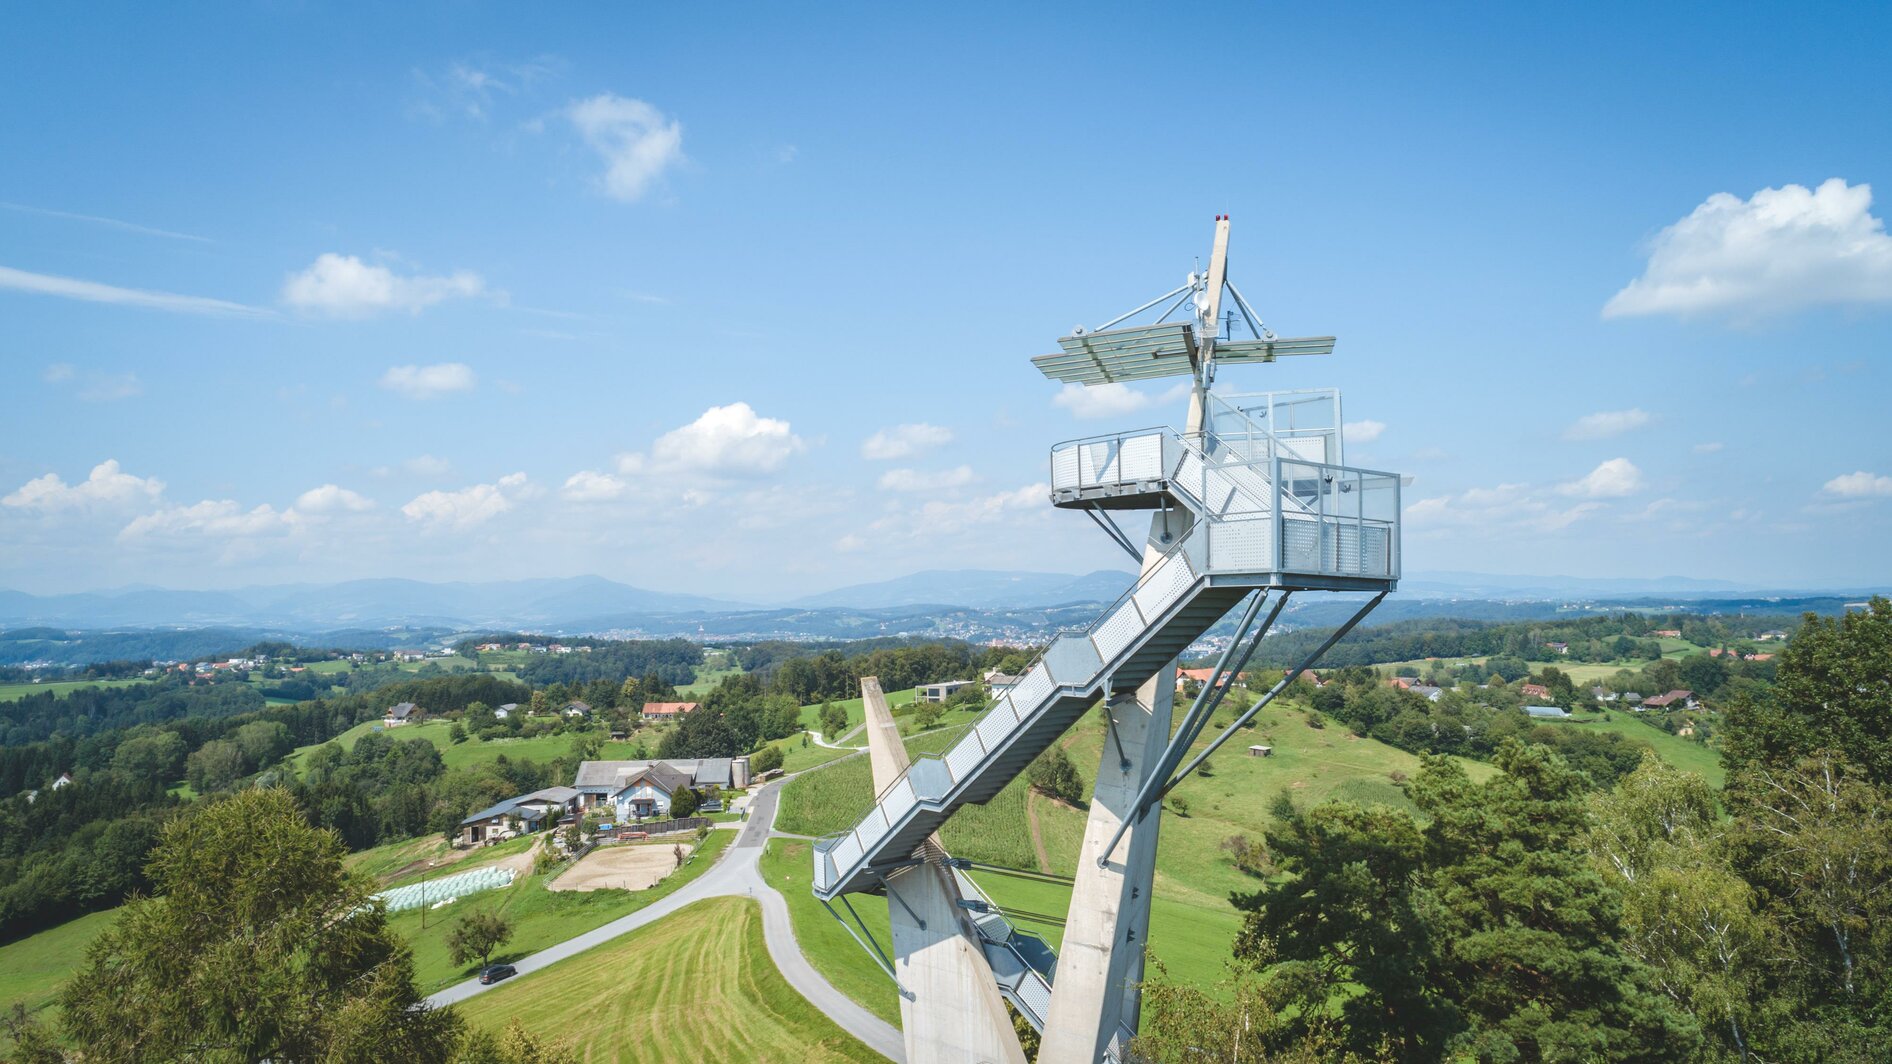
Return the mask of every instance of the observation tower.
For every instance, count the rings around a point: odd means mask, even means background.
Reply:
[[[1056,444],[1050,454],[1052,505],[1082,511],[1141,567],[1137,582],[1088,626],[1058,634],[1022,676],[943,756],[909,759],[876,680],[862,680],[877,803],[852,829],[817,841],[812,890],[899,986],[908,1064],[1026,1060],[1001,998],[1042,1034],[1038,1061],[1065,1064],[1120,1060],[1137,1028],[1162,799],[1372,610],[1396,585],[1400,570],[1400,476],[1345,466],[1340,397],[1335,389],[1242,393],[1217,388],[1218,370],[1333,353],[1335,337],[1282,338],[1267,328],[1228,274],[1229,219],[1220,216],[1207,269],[1190,273],[1182,285],[1094,329],[1077,328],[1032,363],[1052,380],[1091,386],[1178,376],[1192,381],[1184,427],[1135,429]],[[1107,729],[1060,949],[1016,928],[967,874],[978,866],[947,854],[935,832],[962,805],[988,802],[1079,719],[1102,702]],[[1290,598],[1309,592],[1368,594],[1349,620],[1224,729],[1202,744],[1215,711]],[[1173,706],[1178,654],[1231,615],[1234,630],[1208,681],[1178,718]],[[847,899],[858,892],[888,896],[892,951],[873,938]],[[1123,511],[1149,511],[1147,532],[1127,532],[1116,518]]]

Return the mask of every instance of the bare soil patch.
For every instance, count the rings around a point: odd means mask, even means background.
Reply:
[[[641,890],[654,886],[680,866],[673,849],[680,845],[686,859],[693,849],[693,844],[664,843],[647,845],[617,845],[602,847],[586,855],[572,868],[556,878],[547,888],[556,891],[589,891],[607,888]]]

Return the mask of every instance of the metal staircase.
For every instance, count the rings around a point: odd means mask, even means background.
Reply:
[[[988,801],[1101,698],[1134,690],[1188,647],[1251,591],[1270,588],[1382,591],[1397,577],[1398,477],[1388,474],[1283,458],[1279,453],[1252,459],[1229,447],[1206,453],[1198,440],[1169,430],[1155,429],[1054,448],[1053,502],[1087,508],[1102,498],[1139,508],[1178,507],[1194,515],[1193,523],[1119,600],[1087,628],[1058,636],[1008,695],[1000,699],[945,756],[917,758],[903,775],[879,794],[874,807],[852,830],[818,840],[814,848],[814,891],[821,898],[880,890],[884,875],[909,865],[915,851],[961,805]]]

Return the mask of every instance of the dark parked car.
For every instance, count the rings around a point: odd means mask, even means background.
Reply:
[[[516,967],[510,964],[496,964],[489,966],[482,970],[479,976],[479,982],[483,984],[492,984],[516,974]]]

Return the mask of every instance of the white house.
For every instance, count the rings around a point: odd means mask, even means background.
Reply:
[[[615,809],[619,821],[668,817],[672,798],[676,793],[691,786],[692,776],[665,763],[659,762],[625,777],[617,789],[606,799]]]
[[[513,712],[519,708],[519,704],[515,703],[507,703],[496,708],[493,712],[496,719],[504,720],[509,718]]]
[[[424,715],[424,711],[414,703],[408,702],[403,702],[389,708],[384,715],[384,727],[390,728],[410,723],[418,720]]]
[[[952,695],[958,691],[970,685],[973,681],[961,680],[956,680],[922,685],[919,689],[919,699],[926,702],[937,703],[944,703]]]
[[[582,701],[574,700],[566,705],[563,711],[565,716],[575,718],[588,717],[592,710],[588,704]]]

